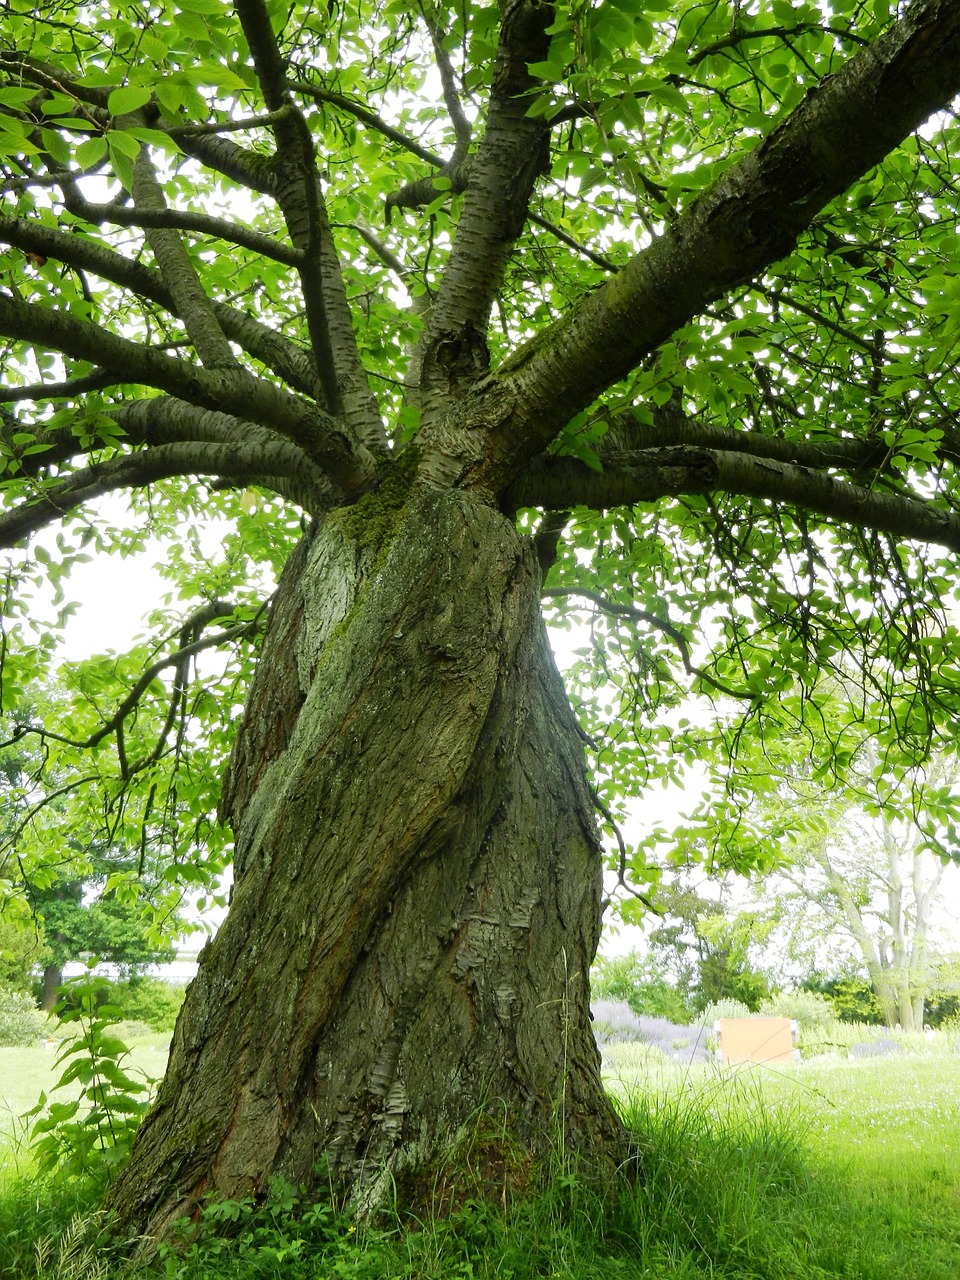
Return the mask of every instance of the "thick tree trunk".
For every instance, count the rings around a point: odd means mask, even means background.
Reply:
[[[259,1195],[272,1174],[309,1185],[317,1168],[360,1207],[375,1207],[389,1185],[411,1201],[428,1198],[458,1131],[475,1123],[484,1134],[487,1171],[521,1169],[526,1181],[560,1148],[592,1170],[612,1172],[625,1155],[623,1131],[600,1085],[598,1054],[589,1024],[588,973],[599,937],[601,865],[576,725],[550,654],[539,610],[537,560],[507,519],[461,492],[418,492],[401,510],[364,499],[365,510],[337,513],[304,541],[284,575],[225,789],[225,806],[237,831],[236,882],[229,917],[202,957],[175,1033],[166,1080],[112,1197],[125,1223],[158,1236],[209,1190],[227,1197]]]
[[[52,1012],[58,1001],[58,988],[63,984],[63,970],[60,964],[52,962],[44,966],[42,991],[40,1003],[40,1009],[48,1013]]]
[[[925,1004],[925,992],[929,983],[928,975],[921,974],[911,967],[903,967],[899,969],[880,969],[870,966],[869,970],[876,997],[884,1017],[885,1024],[892,1029],[898,1028],[909,1031],[922,1030]]]

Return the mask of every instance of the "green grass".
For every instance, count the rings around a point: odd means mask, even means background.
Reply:
[[[676,1107],[706,1117],[714,1137],[730,1125],[753,1123],[791,1131],[805,1152],[805,1162],[824,1186],[835,1185],[839,1199],[828,1214],[839,1225],[848,1218],[860,1269],[827,1271],[831,1275],[902,1277],[906,1280],[953,1280],[960,1275],[960,1055],[953,1053],[906,1054],[855,1061],[829,1057],[787,1067],[684,1068],[638,1046],[613,1046],[606,1055],[607,1079],[615,1094],[654,1108]]]
[[[208,1213],[202,1235],[151,1272],[137,1271],[144,1280],[213,1280],[273,1276],[299,1280],[375,1277],[379,1280],[534,1280],[618,1280],[955,1280],[960,1274],[960,1055],[906,1056],[852,1062],[826,1060],[785,1069],[683,1069],[651,1052],[622,1045],[608,1054],[609,1079],[636,1140],[642,1176],[598,1194],[559,1169],[544,1192],[504,1211],[473,1202],[452,1218],[415,1223],[384,1220],[373,1229],[337,1216],[327,1207],[298,1204],[294,1193],[280,1188],[275,1202],[256,1212],[228,1206],[234,1235],[226,1239],[224,1212]],[[12,1175],[0,1189],[0,1274],[23,1280],[119,1280],[122,1265],[100,1246],[95,1205],[83,1189]],[[37,1239],[47,1253],[40,1273],[32,1259]],[[9,1096],[10,1080],[0,1060],[0,1092]]]

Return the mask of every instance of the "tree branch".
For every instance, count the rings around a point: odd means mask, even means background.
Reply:
[[[616,273],[620,268],[609,259],[579,242],[554,224],[536,213],[530,212],[528,216],[529,221],[545,230],[563,243],[605,270],[611,273]]]
[[[694,67],[706,58],[732,48],[737,48],[744,43],[757,40],[795,37],[813,30],[820,30],[820,24],[815,22],[806,22],[787,27],[781,25],[767,28],[753,29],[744,29],[738,26],[727,35],[696,51],[689,57],[689,66]]]
[[[271,158],[241,148],[231,141],[215,135],[195,135],[178,127],[173,130],[166,130],[160,120],[154,120],[151,126],[174,136],[185,152],[217,172],[250,189],[266,195],[272,195],[274,183]],[[9,49],[0,53],[0,71],[6,71],[51,93],[64,94],[89,107],[83,114],[84,118],[106,130],[112,119],[108,110],[108,102],[111,91],[118,86],[92,86],[64,76],[60,69]]]
[[[67,264],[75,269],[88,271],[176,314],[174,301],[159,272],[126,258],[91,239],[50,228],[33,219],[14,219],[0,215],[0,241]],[[294,388],[316,399],[320,393],[315,370],[307,353],[272,329],[243,312],[224,303],[213,302],[214,312],[226,336]]]
[[[680,409],[669,403],[664,406],[653,409],[653,423],[643,421],[637,413],[629,411],[615,415],[600,443],[598,451],[602,461],[606,456],[675,445],[699,446],[815,468],[836,468],[860,473],[879,470],[889,457],[889,448],[883,441],[841,437],[812,440],[769,435],[726,427],[684,414]]]
[[[0,72],[6,72],[49,92],[65,94],[91,107],[106,112],[109,94],[115,86],[92,85],[71,80],[64,76],[60,68],[14,50],[8,49],[0,51]]]
[[[273,165],[273,158],[240,147],[231,140],[214,134],[192,135],[188,133],[177,132],[174,136],[184,152],[207,167],[252,191],[271,197],[276,197],[276,178]]]
[[[450,196],[462,193],[466,188],[471,166],[468,157],[472,134],[472,126],[462,107],[451,62],[443,46],[443,35],[438,10],[420,3],[419,8],[432,43],[445,104],[454,130],[454,149],[450,157],[444,160],[423,148],[417,148],[416,152],[439,169],[439,174],[422,177],[387,195],[385,203],[385,221],[389,226],[394,208],[422,208],[445,194]]]
[[[287,87],[294,92],[310,98],[317,102],[334,106],[353,117],[424,161],[438,168],[443,166],[444,159],[392,126],[375,113],[346,96],[302,80],[287,80]]]
[[[239,368],[206,370],[169,357],[157,351],[106,332],[98,326],[62,312],[0,296],[0,333],[115,370],[123,370],[126,377],[203,408],[222,408],[239,416],[251,415],[297,445],[347,494],[361,493],[375,478],[376,463],[361,447],[351,448],[338,423],[320,410]]]
[[[744,690],[737,690],[716,679],[708,673],[692,664],[688,642],[682,631],[656,615],[632,605],[620,605],[598,592],[583,588],[558,586],[541,590],[542,598],[561,598],[575,596],[588,600],[607,615],[644,623],[665,635],[675,643],[679,651],[684,670],[688,676],[695,677],[722,693],[734,698],[753,701],[756,695]]]
[[[291,99],[287,85],[286,72],[264,0],[236,0],[235,8],[245,34],[268,110],[277,115],[272,127],[277,146],[274,163],[277,197],[293,245],[304,254],[299,269],[311,345],[329,411],[339,418],[361,446],[375,456],[384,456],[388,442],[359,357],[352,321],[318,175],[312,136],[303,116]]]
[[[91,749],[112,734],[121,732],[123,723],[138,704],[144,693],[158,676],[169,667],[181,668],[184,664],[201,652],[254,634],[260,627],[266,604],[262,605],[252,619],[203,638],[199,634],[211,623],[232,613],[237,607],[230,601],[212,601],[195,610],[182,625],[178,633],[180,646],[175,652],[154,662],[143,671],[127,695],[114,712],[101,726],[85,739],[79,740],[51,731],[40,725],[18,724],[11,738],[0,747],[8,747],[28,736],[36,736],[83,750]],[[153,757],[147,757],[125,771],[125,776],[152,762]]]
[[[524,228],[534,183],[548,165],[549,129],[543,120],[527,116],[528,92],[536,83],[526,64],[546,59],[550,40],[546,32],[553,10],[532,0],[510,0],[502,6],[502,21],[485,134],[471,165],[466,193],[453,248],[439,289],[422,346],[421,387],[425,420],[430,416],[434,396],[438,409],[458,383],[474,378],[487,367],[488,358],[483,337],[489,321],[490,310],[512,247]]]
[[[81,440],[74,425],[45,430],[6,414],[0,421],[0,443],[4,456],[17,462],[17,477],[37,477],[77,456],[124,443],[137,446],[154,446],[170,444],[203,444],[226,445],[250,457],[259,454],[261,474],[296,476],[304,492],[314,492],[317,502],[326,507],[334,504],[337,498],[324,473],[298,447],[260,424],[229,416],[218,411],[202,409],[170,397],[151,397],[123,403],[103,412],[123,436],[118,439],[114,431],[99,435],[94,427],[88,440]],[[17,435],[27,433],[29,441],[17,442]],[[65,481],[71,478],[61,474],[58,478]]]
[[[0,387],[0,403],[9,403],[27,400],[40,401],[59,399],[72,399],[91,391],[101,390],[117,384],[117,375],[101,369],[97,369],[87,375],[58,382],[31,384],[18,387]]]
[[[808,306],[791,296],[789,292],[767,288],[760,284],[754,285],[765,297],[779,305],[784,305],[812,319],[818,327],[826,329],[840,337],[846,342],[856,346],[874,359],[883,357],[882,344],[865,339],[850,329],[838,323],[815,308]]]
[[[466,471],[463,480],[503,487],[513,471],[546,446],[575,412],[585,407],[715,299],[745,283],[789,252],[816,212],[858,179],[960,91],[960,7],[937,0],[917,0],[900,22],[811,91],[788,119],[730,168],[646,249],[536,338],[519,349],[477,393],[479,414],[484,394],[501,405],[507,397],[514,402],[511,413],[499,412],[497,425],[488,435],[486,456]]]
[[[198,233],[240,246],[268,259],[296,267],[302,261],[302,254],[290,246],[284,245],[272,237],[221,218],[196,212],[167,208],[164,204],[149,210],[139,205],[136,209],[128,209],[115,204],[97,205],[87,201],[79,192],[64,201],[68,210],[77,217],[99,226],[109,222],[119,226],[144,229],[161,228]]]
[[[290,110],[287,106],[276,112],[269,112],[265,115],[244,117],[223,121],[213,121],[209,123],[167,127],[164,132],[172,138],[191,138],[257,129],[268,129],[275,121]]]
[[[235,484],[268,483],[276,492],[316,515],[328,505],[329,488],[313,488],[303,475],[302,454],[292,446],[284,445],[271,449],[268,462],[260,449],[193,442],[186,442],[150,448],[95,463],[37,491],[35,495],[0,516],[0,547],[12,548],[37,531],[61,520],[71,511],[112,491],[144,486],[164,478],[191,475],[208,476]]]
[[[444,100],[454,131],[455,145],[451,164],[457,167],[466,157],[472,138],[472,126],[462,107],[452,63],[443,45],[444,33],[442,29],[439,11],[420,0],[419,8],[429,33],[440,78]]]
[[[237,362],[218,322],[192,262],[176,230],[156,227],[147,230],[146,238],[165,282],[170,290],[177,313],[182,320],[200,359],[207,368],[236,369]],[[165,198],[147,149],[144,144],[133,166],[132,192],[137,210],[152,213],[167,213]]]
[[[903,495],[877,492],[810,468],[721,450],[681,446],[607,456],[604,473],[598,474],[575,459],[551,457],[539,458],[504,496],[507,509],[525,506],[564,508],[580,504],[599,509],[657,501],[663,497],[722,492],[785,504],[831,518],[849,525],[960,550],[960,516],[928,502]]]

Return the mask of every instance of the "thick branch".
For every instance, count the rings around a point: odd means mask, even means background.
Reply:
[[[712,301],[748,281],[789,252],[814,215],[872,167],[960,91],[960,6],[939,0],[917,0],[902,21],[811,91],[790,117],[703,193],[671,228],[565,316],[509,358],[496,374],[498,404],[505,391],[516,406],[489,434],[487,456],[463,479],[479,483],[508,484],[515,469],[546,446],[573,414],[591,402]]]
[[[260,0],[237,0],[235,7],[248,43],[268,110],[277,115],[272,127],[278,148],[275,158],[276,195],[293,244],[303,255],[299,270],[311,345],[329,411],[340,418],[363,448],[381,456],[386,450],[386,436],[361,364],[354,334],[352,317],[341,277],[339,260],[330,228],[316,164],[313,139],[305,119],[290,97],[286,77],[286,67],[275,38],[266,5]]]
[[[177,312],[183,321],[198,356],[207,368],[235,369],[237,361],[217,321],[210,302],[201,284],[195,267],[188,255],[178,232],[168,228],[155,227],[147,230],[146,237],[161,273],[172,295]],[[149,213],[166,213],[166,201],[146,146],[142,146],[133,168],[132,191],[137,209]]]
[[[34,533],[62,519],[71,511],[110,492],[144,486],[161,479],[190,475],[207,476],[237,485],[267,483],[272,490],[314,513],[323,509],[326,490],[314,490],[304,479],[300,469],[302,455],[291,446],[272,450],[266,460],[259,449],[192,442],[150,448],[95,464],[75,472],[62,482],[50,485],[0,517],[0,547],[14,547]]]
[[[0,241],[66,264],[78,270],[88,271],[176,314],[174,301],[159,272],[126,258],[86,237],[55,230],[34,219],[14,219],[0,216]],[[307,353],[272,329],[243,312],[224,303],[213,302],[214,312],[226,336],[294,388],[316,399],[319,392],[315,371]]]
[[[276,184],[272,158],[240,147],[231,140],[217,135],[188,135],[179,130],[170,130],[183,151],[209,168],[250,190],[266,196],[276,197]]]
[[[336,415],[341,411],[340,394],[328,327],[322,266],[319,254],[318,191],[316,183],[312,139],[300,112],[293,108],[286,85],[285,64],[280,54],[266,7],[260,0],[238,0],[236,11],[243,28],[268,110],[272,113],[283,112],[272,127],[278,148],[275,164],[276,194],[293,243],[304,254],[301,269],[308,330],[328,409]]]
[[[439,15],[435,9],[425,7],[421,2],[420,9],[431,39],[445,103],[454,129],[455,143],[453,152],[448,159],[442,160],[423,148],[418,148],[417,153],[439,169],[438,174],[421,177],[388,194],[385,203],[385,220],[389,226],[393,208],[423,208],[439,198],[462,193],[466,188],[471,166],[468,156],[472,135],[472,126],[462,107],[451,62],[442,44],[443,36]]]
[[[548,165],[549,129],[542,119],[528,117],[529,91],[536,84],[526,65],[546,58],[550,42],[546,30],[553,16],[550,7],[528,0],[513,0],[503,5],[501,31],[485,134],[471,166],[454,246],[432,312],[423,347],[424,356],[421,380],[424,413],[429,415],[433,393],[442,404],[452,384],[474,375],[487,363],[482,338],[487,327],[491,306],[513,245],[525,226],[530,197],[536,180]]]
[[[454,158],[457,163],[464,158],[471,142],[472,130],[470,122],[463,110],[458,91],[453,66],[443,44],[443,32],[439,14],[435,8],[421,4],[420,8],[429,32],[440,77],[445,104],[453,126],[456,140]]]
[[[603,475],[570,458],[545,457],[537,460],[506,494],[507,507],[534,506],[565,509],[578,504],[600,509],[656,501],[662,497],[723,492],[781,503],[829,517],[848,525],[881,531],[898,537],[938,544],[960,552],[960,516],[918,499],[870,490],[831,475],[801,466],[719,450],[682,446],[608,456]]]
[[[178,126],[169,130],[170,136],[175,137],[184,151],[210,168],[250,189],[266,195],[273,195],[274,183],[271,158],[243,149],[231,141],[215,135],[196,135]],[[50,92],[66,94],[89,108],[82,115],[105,129],[113,120],[108,111],[109,96],[115,85],[91,86],[64,75],[61,69],[17,52],[8,50],[0,52],[0,69]],[[161,120],[153,120],[152,127],[166,132]]]
[[[366,380],[353,334],[352,320],[340,276],[339,263],[325,214],[313,152],[313,142],[304,120],[286,92],[283,66],[265,7],[257,0],[249,0],[237,7],[258,70],[278,146],[275,155],[267,158],[245,151],[229,140],[213,135],[176,134],[184,151],[209,167],[252,190],[277,198],[294,244],[293,264],[300,269],[308,328],[325,406],[334,414],[342,414],[346,426],[365,449],[381,454],[386,450],[386,436]],[[103,91],[92,116],[105,128],[111,122],[105,108],[109,92]],[[262,248],[277,256],[269,237]],[[243,238],[254,248],[254,233]],[[34,75],[34,82],[49,85]]]
[[[8,336],[124,372],[127,378],[204,408],[222,408],[239,416],[250,416],[294,442],[312,458],[345,493],[359,493],[371,482],[375,472],[375,461],[361,449],[351,450],[336,421],[312,406],[238,368],[230,370],[205,370],[107,332],[96,325],[63,312],[0,297],[0,332]]]
[[[600,457],[675,445],[698,446],[817,468],[836,468],[864,472],[878,470],[889,457],[889,447],[881,441],[841,437],[812,440],[789,438],[739,430],[685,415],[669,404],[654,410],[652,423],[645,422],[632,412],[617,414],[599,447]]]
[[[61,68],[13,50],[0,50],[0,70],[51,92],[66,93],[77,101],[105,112],[111,89],[116,86],[91,85],[75,81],[64,76]]]
[[[125,442],[137,446],[152,446],[180,443],[228,445],[249,457],[260,454],[262,474],[297,475],[303,487],[322,496],[325,506],[334,503],[335,497],[324,474],[299,448],[266,427],[213,410],[204,409],[170,397],[152,397],[126,402],[106,410],[104,416],[112,420],[122,432]],[[101,449],[105,443],[115,445],[121,442],[112,435],[108,442],[96,435],[83,444],[72,425],[47,430],[32,426],[15,417],[0,418],[0,440],[4,455],[17,461],[17,477],[36,477],[78,455]],[[16,436],[27,433],[28,441],[18,442]]]

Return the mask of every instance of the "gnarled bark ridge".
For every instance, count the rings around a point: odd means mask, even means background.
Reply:
[[[305,540],[284,576],[228,780],[224,801],[237,831],[237,879],[229,917],[207,949],[176,1030],[167,1078],[112,1198],[122,1217],[150,1235],[161,1234],[207,1191],[235,1198],[263,1192],[271,1174],[309,1185],[319,1162],[341,1191],[363,1207],[376,1206],[390,1180],[418,1179],[436,1169],[460,1127],[484,1112],[532,1157],[546,1157],[560,1140],[590,1167],[611,1169],[624,1155],[623,1131],[602,1089],[588,1009],[588,973],[600,933],[601,862],[575,723],[547,644],[538,604],[539,573],[533,550],[498,511],[459,491],[418,491],[393,516],[394,526],[379,544],[362,533],[371,513],[333,515]]]

